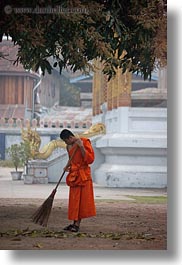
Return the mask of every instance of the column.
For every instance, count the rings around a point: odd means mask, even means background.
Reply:
[[[95,92],[96,84],[96,72],[94,72],[93,76],[92,91],[92,113],[94,117],[96,114],[96,90]]]
[[[158,88],[166,93],[167,93],[167,67],[159,69],[158,74],[159,72],[158,77]]]
[[[123,75],[122,73],[122,69],[118,69],[118,102],[118,107],[127,106],[131,106],[131,82],[132,74],[128,71],[126,71]]]
[[[119,89],[118,84],[118,72],[117,70],[116,74],[112,79],[112,109],[117,108],[118,104],[118,91],[119,93],[118,87]]]
[[[100,114],[101,112],[101,106],[104,102],[104,95],[105,81],[104,76],[102,72],[102,64],[99,60],[95,60],[94,62],[94,66],[95,70],[93,80],[93,114],[94,116]]]
[[[112,110],[112,80],[111,78],[109,82],[108,80],[107,87],[107,108],[108,110]]]

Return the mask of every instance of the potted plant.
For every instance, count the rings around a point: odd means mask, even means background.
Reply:
[[[16,171],[11,171],[12,179],[15,180],[20,180],[21,178],[22,173],[23,173],[22,171],[18,171],[18,169],[21,165],[22,167],[22,148],[21,144],[13,144],[8,148],[6,149],[7,153],[10,156],[8,157],[12,160],[15,170]]]

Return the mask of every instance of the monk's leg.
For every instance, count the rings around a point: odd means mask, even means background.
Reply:
[[[74,225],[78,226],[79,228],[81,221],[81,219],[77,219],[79,220],[74,220]]]

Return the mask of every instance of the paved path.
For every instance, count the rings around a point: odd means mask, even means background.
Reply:
[[[57,183],[51,184],[35,184],[31,185],[25,184],[23,180],[13,181],[11,180],[11,176],[10,172],[12,169],[0,167],[0,198],[35,198],[46,199],[54,188]],[[133,200],[127,197],[128,195],[143,196],[160,196],[167,195],[166,189],[142,189],[134,188],[130,189],[126,188],[115,188],[103,187],[94,183],[94,193],[96,199],[101,199],[126,200]],[[56,196],[57,199],[68,199],[69,187],[65,183],[61,183],[57,191]]]

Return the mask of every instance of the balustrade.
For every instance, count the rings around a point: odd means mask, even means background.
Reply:
[[[54,121],[46,119],[36,120],[38,119],[29,120],[31,119],[21,119],[9,118],[11,119],[0,118],[0,128],[13,128],[17,127],[18,128],[30,126],[34,128],[61,128],[80,129],[89,129],[92,124],[93,123],[89,120],[83,121],[71,120],[67,121],[63,120],[64,121],[56,120]]]

